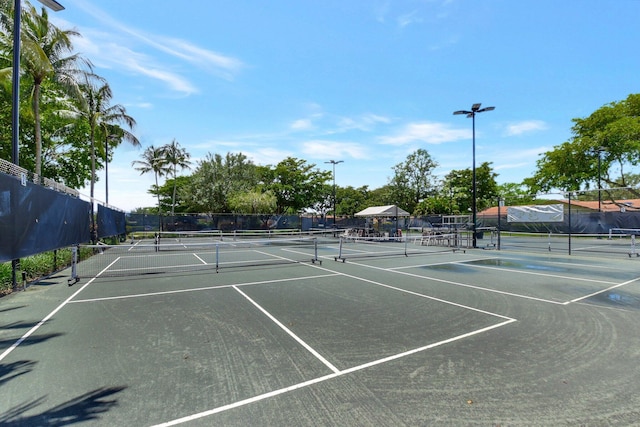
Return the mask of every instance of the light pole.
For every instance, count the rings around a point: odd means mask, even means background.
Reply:
[[[472,105],[471,110],[459,110],[452,113],[455,115],[465,114],[468,118],[472,118],[472,148],[473,152],[472,159],[473,164],[472,171],[472,243],[473,248],[477,248],[476,218],[477,220],[476,203],[477,196],[476,189],[476,172],[475,149],[475,118],[476,114],[488,111],[492,111],[496,108],[492,106],[490,107],[480,108],[481,104],[477,103]]]
[[[334,160],[324,162],[327,164],[332,164],[333,168],[333,174],[332,172],[333,180],[333,214],[334,220],[333,225],[335,229],[336,223],[336,188],[335,169],[335,165],[344,162],[341,160],[336,161]]]
[[[601,212],[601,160],[601,153],[607,149],[603,147],[597,147],[596,151],[598,155],[598,212]]]
[[[19,107],[20,67],[20,54],[21,46],[20,42],[21,24],[21,0],[14,0],[13,49],[12,84],[12,163],[19,166]],[[65,9],[61,4],[54,0],[37,0],[54,11],[59,11]]]
[[[19,103],[20,99],[19,95],[20,81],[20,55],[21,45],[20,41],[21,27],[21,0],[14,0],[13,44],[12,84],[12,163],[19,167]],[[55,11],[59,11],[65,8],[55,0],[38,0],[39,2]],[[12,285],[15,289],[17,283],[16,273],[19,267],[19,260],[15,259],[12,262]],[[12,202],[15,197],[11,197]]]
[[[109,154],[109,141],[117,141],[119,136],[111,134],[107,134],[105,138],[105,202],[108,207],[109,202],[108,179],[108,174]]]

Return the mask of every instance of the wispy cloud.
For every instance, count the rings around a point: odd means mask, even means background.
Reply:
[[[415,11],[398,16],[397,21],[398,25],[402,28],[415,23],[420,23],[424,20],[418,15],[418,10],[413,10]]]
[[[381,2],[378,2],[378,3],[374,5],[373,13],[375,18],[378,22],[384,23],[387,15],[389,11],[390,5],[389,1],[385,1]]]
[[[267,148],[262,148],[255,151],[251,151],[243,152],[248,158],[250,160],[256,164],[261,165],[274,165],[278,163],[284,159],[291,156],[295,157],[295,154],[293,152],[285,150],[281,150],[269,147],[265,147]]]
[[[310,141],[307,141],[302,144],[302,152],[312,158],[345,157],[360,159],[364,159],[368,158],[367,150],[365,146],[357,143],[340,141],[318,140],[314,140]]]
[[[505,131],[505,136],[516,136],[537,131],[545,130],[549,127],[547,125],[544,121],[536,120],[530,120],[509,124]]]
[[[377,124],[389,124],[392,120],[387,117],[370,113],[367,113],[357,117],[343,117],[338,120],[338,130],[341,132],[352,130],[359,130],[367,132],[372,130]]]
[[[399,145],[409,144],[415,142],[422,142],[432,144],[437,144],[465,139],[471,137],[471,132],[467,129],[451,129],[448,124],[428,122],[412,123],[407,125],[399,132],[395,135],[389,136],[384,136],[380,138],[380,142],[384,144]]]
[[[110,68],[120,68],[125,72],[140,74],[165,83],[174,91],[190,94],[198,91],[192,83],[177,70],[181,61],[191,67],[195,67],[230,81],[245,65],[239,59],[200,47],[181,39],[165,37],[161,35],[145,33],[116,20],[103,10],[84,0],[76,0],[75,7],[93,16],[106,29],[102,31],[90,28],[82,28],[83,38],[73,40],[76,49],[88,56],[99,66]],[[169,65],[165,64],[161,55],[154,55],[153,51],[163,53],[179,60]],[[143,48],[147,52],[142,54]]]
[[[300,119],[296,120],[290,125],[290,129],[296,131],[305,131],[313,129],[314,127],[312,120],[307,118],[308,119]]]

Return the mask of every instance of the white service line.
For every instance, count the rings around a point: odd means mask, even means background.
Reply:
[[[569,301],[569,303],[574,303],[600,294],[608,291],[614,289],[624,286],[637,281],[640,280],[640,277],[638,277],[627,281],[607,288],[582,297],[577,298]]]
[[[332,371],[335,373],[339,373],[339,370],[325,358],[289,329],[255,301],[237,287],[235,286],[231,286],[257,308],[273,322],[289,335],[297,342],[313,355]]]
[[[63,302],[28,331],[12,345],[0,355],[0,362],[20,345],[25,340],[35,332],[43,325],[60,310],[66,305],[77,295],[81,292],[103,273],[105,271],[108,269],[120,259],[120,257],[118,257],[91,279],[83,286],[74,293]]]
[[[207,265],[207,262],[206,262],[200,257],[195,253],[192,254],[198,259],[198,260],[202,262],[202,264]]]
[[[530,296],[503,291],[467,284],[427,276],[401,271],[394,269],[383,268],[369,265],[351,262],[351,264],[357,265],[363,267],[385,271],[409,276],[453,285],[473,289],[494,293],[542,302],[559,305],[566,305],[570,302],[563,302],[548,300]]]
[[[514,318],[503,322],[431,344],[401,353],[350,368],[283,388],[215,408],[152,426],[153,427],[166,427],[173,426],[196,420],[232,409],[240,407],[263,400],[313,385],[335,378],[405,357],[410,355],[437,347],[442,345],[447,344],[501,327],[516,321]]]
[[[571,276],[566,276],[546,273],[542,273],[530,271],[525,271],[506,268],[495,267],[491,266],[471,265],[472,264],[467,265],[465,261],[456,261],[451,264],[462,264],[474,268],[486,269],[503,271],[516,273],[521,274],[533,275],[546,277],[567,279],[572,280],[580,281],[591,282],[602,284],[614,284],[615,282],[592,279],[584,278],[579,278]]]
[[[429,299],[462,308],[506,319],[513,320],[513,319],[499,314],[486,311],[430,296],[416,292],[389,285],[360,277],[341,272],[335,272],[342,276],[369,283],[382,287],[424,298]],[[466,285],[444,280],[431,278],[404,272],[391,271],[387,269],[378,267],[374,267],[362,264],[352,262],[351,264],[358,265],[364,267],[368,267],[399,274],[432,280],[463,286],[474,287],[470,285]],[[313,264],[308,264],[309,267],[318,269],[329,272],[333,272],[335,271]],[[285,260],[291,260],[287,258],[274,255],[271,255]],[[555,303],[559,305],[563,303]],[[514,294],[516,296],[520,295]]]
[[[306,280],[320,278],[329,277],[338,275],[338,273],[334,273],[332,274],[327,274],[312,276],[297,277],[280,279],[274,279],[270,280],[249,282],[237,284],[216,285],[212,286],[204,287],[154,292],[129,295],[124,295],[109,297],[104,297],[78,300],[70,301],[70,303],[78,303],[95,302],[112,300],[136,298],[164,295],[184,293],[205,291],[219,289],[229,288],[233,286],[250,286],[254,285],[276,283],[281,282]]]

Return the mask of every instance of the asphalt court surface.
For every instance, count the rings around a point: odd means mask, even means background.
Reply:
[[[487,250],[443,251],[421,255],[377,257],[348,257],[344,263],[334,261],[335,247],[319,246],[320,262],[200,271],[190,274],[162,274],[82,280],[70,288],[66,283],[68,272],[0,300],[0,386],[0,424],[25,425],[274,425],[633,425],[640,417],[640,333],[636,330],[640,314],[640,260],[626,257],[589,257]],[[350,245],[350,255],[398,249],[398,245]],[[284,257],[306,249],[278,248],[273,254]]]

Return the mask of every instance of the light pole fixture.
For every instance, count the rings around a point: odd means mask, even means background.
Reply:
[[[334,218],[333,225],[335,228],[336,222],[336,192],[335,165],[344,162],[341,160],[330,160],[323,163],[334,165],[333,166],[333,174],[332,172],[333,180],[333,216]]]
[[[462,110],[454,111],[453,115],[458,115],[463,114],[467,116],[467,118],[472,118],[472,228],[472,247],[477,248],[477,235],[476,230],[477,226],[476,222],[477,218],[476,199],[477,199],[476,180],[475,139],[475,118],[476,114],[488,111],[492,111],[496,108],[492,106],[490,107],[481,108],[481,103],[472,104],[471,110]]]
[[[54,0],[38,0],[39,2],[54,11],[60,11],[65,9],[63,5],[61,5],[58,1]]]

